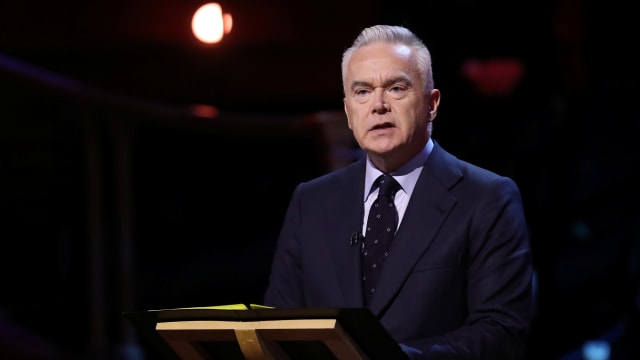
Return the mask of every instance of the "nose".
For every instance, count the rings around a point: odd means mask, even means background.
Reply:
[[[386,102],[385,97],[384,89],[380,88],[376,88],[373,93],[374,99],[373,97],[373,102],[372,113],[375,113],[382,114],[387,112],[390,111],[390,107],[388,103]]]

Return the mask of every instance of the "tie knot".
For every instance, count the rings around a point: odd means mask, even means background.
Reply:
[[[388,198],[392,198],[400,187],[399,183],[390,175],[384,174],[378,178],[379,196],[384,196]]]

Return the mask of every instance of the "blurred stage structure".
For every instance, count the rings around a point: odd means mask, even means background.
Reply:
[[[222,111],[210,105],[174,105],[105,90],[0,53],[0,71],[3,123],[3,141],[11,153],[34,158],[30,163],[8,163],[3,185],[10,188],[30,182],[26,189],[37,198],[53,191],[56,195],[44,205],[21,198],[23,189],[16,189],[16,198],[5,199],[2,216],[8,223],[3,270],[10,274],[12,268],[23,268],[27,277],[10,281],[15,289],[2,300],[7,315],[26,326],[43,335],[52,331],[50,324],[70,321],[80,334],[49,333],[56,342],[71,346],[74,357],[88,353],[99,358],[116,353],[129,358],[138,351],[135,333],[119,312],[138,309],[211,305],[228,302],[260,302],[272,247],[288,200],[281,195],[290,193],[297,182],[351,162],[359,156],[342,112],[273,115]],[[271,214],[255,214],[251,204],[256,199],[278,202],[283,212]],[[209,223],[206,219],[223,210],[209,205],[219,201],[230,202],[226,223]],[[50,137],[49,148],[31,148],[31,136],[19,136],[28,131]],[[229,189],[223,193],[211,191],[229,181]],[[257,219],[254,225],[238,223],[250,219]],[[51,207],[36,213],[31,207]],[[28,344],[24,350],[23,356],[33,350]]]

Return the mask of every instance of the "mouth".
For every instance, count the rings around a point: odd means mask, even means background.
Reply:
[[[382,124],[377,124],[373,126],[370,130],[370,131],[381,130],[391,128],[395,127],[394,126],[394,125],[390,123],[380,123]]]

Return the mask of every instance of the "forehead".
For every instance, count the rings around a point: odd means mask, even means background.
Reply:
[[[417,74],[417,63],[412,49],[406,45],[400,44],[381,42],[377,42],[365,46],[355,51],[352,56],[349,62],[348,68],[351,75],[356,77],[369,75],[373,73],[385,73],[399,71],[413,75]]]

